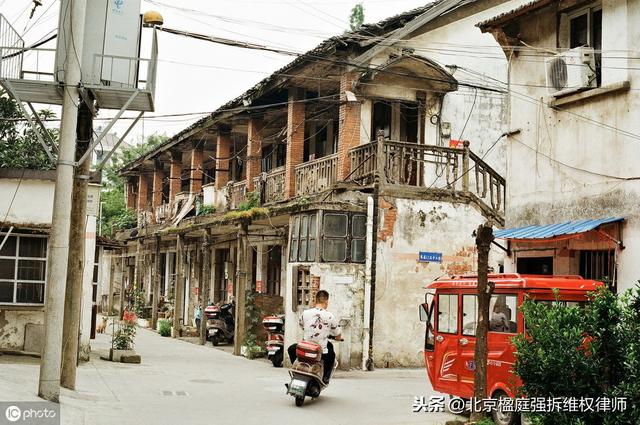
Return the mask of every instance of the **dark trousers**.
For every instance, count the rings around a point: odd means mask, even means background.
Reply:
[[[328,382],[334,365],[336,356],[332,343],[328,341],[327,348],[328,352],[322,355],[322,359],[324,367],[323,381],[326,383]],[[287,348],[288,354],[292,364],[294,363],[297,358],[296,353],[297,344],[293,344]]]

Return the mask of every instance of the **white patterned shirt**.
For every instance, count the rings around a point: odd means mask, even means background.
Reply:
[[[341,335],[341,329],[338,321],[331,312],[318,307],[314,307],[303,311],[299,321],[304,330],[304,340],[314,342],[321,346],[325,355],[328,351],[327,346],[329,336],[337,336]]]

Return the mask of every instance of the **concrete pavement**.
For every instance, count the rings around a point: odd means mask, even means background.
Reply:
[[[302,408],[295,407],[293,398],[285,394],[284,382],[288,382],[287,369],[275,369],[267,362],[236,357],[223,350],[215,349],[209,344],[202,346],[162,337],[148,330],[140,330],[136,340],[136,351],[142,355],[142,365],[132,365],[108,362],[99,359],[95,350],[108,350],[111,336],[101,334],[93,343],[92,361],[78,367],[78,391],[63,390],[61,398],[63,424],[75,425],[208,424],[286,424],[301,421],[317,424],[441,424],[457,417],[444,413],[411,413],[414,396],[429,396],[433,393],[423,370],[411,369],[337,372],[331,385],[317,400],[307,400]],[[16,358],[0,355],[0,401],[37,401],[38,359]]]

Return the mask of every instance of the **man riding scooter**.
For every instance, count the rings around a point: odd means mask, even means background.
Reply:
[[[319,290],[316,295],[316,300],[315,307],[305,310],[300,318],[300,324],[304,330],[304,341],[314,342],[321,346],[322,350],[322,360],[324,365],[323,382],[327,386],[332,373],[336,355],[332,343],[328,341],[329,337],[333,337],[337,341],[342,341],[341,330],[338,321],[332,313],[327,311],[329,298],[329,293],[324,290]],[[297,344],[293,344],[287,349],[292,365],[297,358],[296,353]]]

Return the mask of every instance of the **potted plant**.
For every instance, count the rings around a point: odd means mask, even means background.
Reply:
[[[112,335],[112,346],[109,358],[113,361],[132,363],[140,363],[140,356],[133,352],[134,340],[137,330],[137,315],[131,311],[125,311],[123,315],[123,319],[118,323],[118,327]]]

